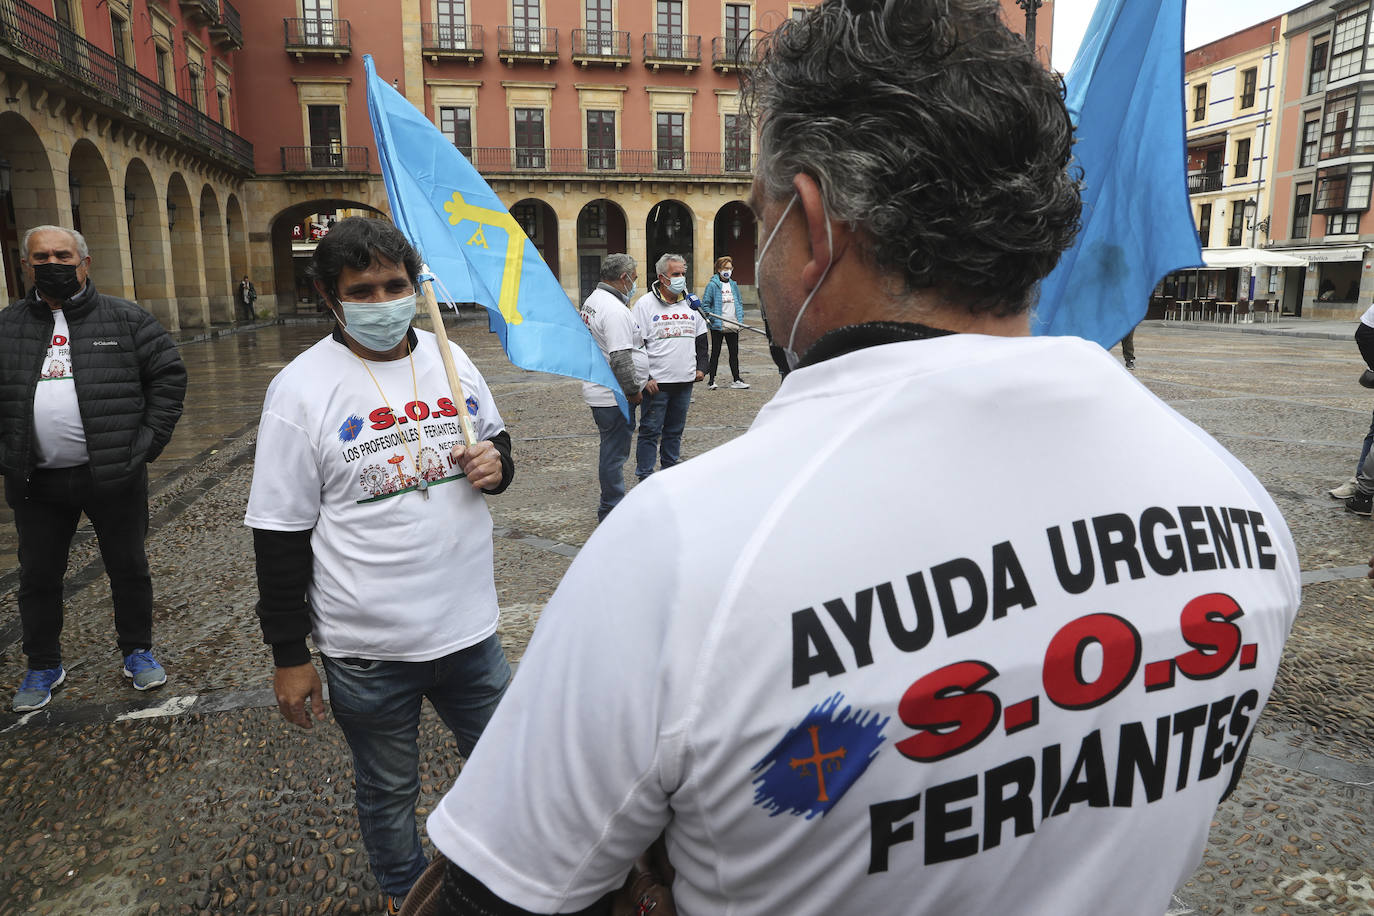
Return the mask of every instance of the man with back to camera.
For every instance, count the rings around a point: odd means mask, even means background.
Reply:
[[[757,281],[775,333],[798,365],[745,435],[637,488],[586,544],[543,614],[513,685],[476,752],[428,822],[446,863],[439,913],[597,912],[639,853],[664,831],[681,913],[1160,914],[1199,860],[1217,804],[1236,782],[1299,602],[1298,560],[1284,520],[1256,478],[1208,436],[1141,386],[1098,345],[1075,338],[1030,338],[1028,312],[1038,285],[1075,238],[1081,203],[1069,166],[1072,132],[1060,85],[986,0],[830,0],[767,38],[745,94],[761,133],[751,205],[761,220]],[[1014,499],[983,484],[1012,468],[1020,482]],[[720,563],[709,577],[694,562],[705,544]],[[604,575],[634,556],[632,582]],[[1119,455],[1136,456],[1123,489]]]
[[[83,512],[90,519],[109,580],[122,673],[138,691],[165,685],[168,675],[152,654],[153,592],[145,546],[148,524],[148,464],[164,450],[181,415],[188,376],[171,337],[153,315],[133,302],[101,294],[89,279],[91,257],[83,235],[58,225],[30,228],[23,238],[24,270],[32,289],[0,314],[0,467],[18,535],[20,580],[17,597],[28,669],[11,705],[16,713],[41,709],[67,677],[59,644],[63,625],[63,585],[72,539]]]
[[[648,358],[642,334],[630,309],[636,286],[637,272],[635,260],[625,253],[609,254],[601,264],[600,281],[579,310],[584,321],[609,364],[631,407],[629,420],[622,413],[610,388],[590,382],[583,382],[583,394],[600,433],[598,472],[600,492],[597,520],[601,521],[625,496],[624,463],[629,456],[634,423],[634,407],[641,402],[643,389],[648,379]]]
[[[433,333],[413,330],[419,258],[402,233],[387,220],[351,218],[338,222],[313,253],[308,275],[338,323],[332,333],[290,363],[271,383],[265,399],[245,523],[254,528],[262,630],[275,662],[274,689],[283,718],[305,729],[324,715],[321,686],[305,638],[312,635],[328,679],[331,709],[352,751],[360,825],[371,868],[394,914],[426,864],[414,817],[419,788],[417,733],[423,699],[427,698],[456,738],[461,754],[469,755],[509,681],[510,669],[496,633],[498,610],[493,575],[492,520],[482,495],[503,492],[515,474],[509,436],[482,375],[459,347],[449,344],[465,396],[451,392]],[[460,410],[469,413],[478,441],[465,447],[457,418]]]
[[[700,300],[687,290],[686,261],[680,254],[663,254],[656,263],[657,278],[634,305],[633,315],[645,341],[649,362],[649,380],[644,386],[636,451],[635,475],[641,481],[654,473],[656,463],[665,469],[681,462],[681,442],[691,401],[694,382],[703,380],[707,362],[707,325],[700,312]]]

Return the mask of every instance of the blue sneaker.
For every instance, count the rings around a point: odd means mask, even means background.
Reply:
[[[167,677],[165,671],[152,655],[150,650],[145,649],[136,651],[124,657],[124,665],[123,672],[124,676],[132,679],[132,685],[139,690],[145,690],[161,686],[166,683]]]
[[[48,704],[52,697],[52,691],[64,682],[66,674],[65,670],[61,665],[50,669],[28,669],[19,688],[13,699],[12,708],[14,712],[26,712],[40,709]]]

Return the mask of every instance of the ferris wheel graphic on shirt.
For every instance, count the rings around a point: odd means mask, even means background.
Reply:
[[[40,374],[39,381],[70,380],[74,378],[72,370],[70,341],[66,335],[58,333],[53,335]]]
[[[441,397],[432,403],[416,400],[401,407],[399,416],[386,404],[362,414],[350,413],[337,429],[337,438],[343,447],[335,454],[346,466],[352,465],[360,495],[355,502],[362,504],[388,499],[409,492],[457,480],[467,476],[451,456],[452,447],[463,440],[461,427],[455,420],[460,409],[449,398]],[[468,398],[466,406],[470,415],[477,416],[480,407],[475,398]]]

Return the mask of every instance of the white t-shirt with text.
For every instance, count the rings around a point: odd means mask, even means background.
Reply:
[[[649,375],[657,382],[689,382],[695,380],[696,366],[695,338],[699,335],[707,333],[708,327],[700,312],[691,308],[685,298],[675,303],[665,303],[650,291],[639,298],[634,306],[634,317],[644,336],[649,359]]]
[[[629,349],[634,366],[636,382],[642,387],[648,378],[648,357],[642,334],[629,307],[617,296],[599,287],[593,291],[583,304],[580,311],[583,320],[605,357],[616,351]],[[585,402],[592,407],[616,406],[615,394],[608,388],[599,384],[583,381],[583,394]]]
[[[492,521],[483,496],[472,488],[450,457],[451,448],[462,441],[458,410],[469,412],[478,441],[501,432],[505,427],[483,377],[460,347],[450,344],[466,399],[457,404],[450,391],[433,333],[417,331],[413,382],[410,359],[368,363],[376,385],[356,353],[327,337],[293,360],[269,385],[258,434],[256,461],[245,521],[253,528],[283,531],[312,530],[313,572],[309,592],[314,643],[327,656],[418,662],[442,657],[481,641],[496,630],[498,611],[493,575]],[[421,476],[427,483],[428,499],[416,487]]]
[[[630,862],[665,830],[681,914],[1159,914],[1199,860],[1212,816],[1269,693],[1301,592],[1297,554],[1283,518],[1256,478],[1214,441],[1136,382],[1096,345],[1075,339],[957,336],[871,347],[792,372],[745,436],[642,482],[593,534],[546,607],[514,682],[463,772],[427,822],[436,847],[506,900],[539,913],[581,909],[622,882]],[[1006,475],[1015,466],[1014,491],[985,485]],[[606,577],[637,557],[633,579]]]
[[[88,464],[89,458],[76,390],[71,351],[69,326],[63,311],[55,308],[52,312],[54,320],[53,332],[35,390],[33,419],[38,468],[58,468],[75,467]]]

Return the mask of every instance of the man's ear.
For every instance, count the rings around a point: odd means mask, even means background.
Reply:
[[[312,283],[317,293],[322,299],[328,309],[338,317],[336,309],[336,299],[329,294],[321,282],[316,278]]]
[[[810,249],[809,258],[802,270],[800,279],[807,293],[815,288],[831,265],[840,258],[849,245],[851,234],[845,223],[831,219],[827,214],[819,183],[811,176],[805,173],[799,173],[794,176],[793,183],[805,218]]]

